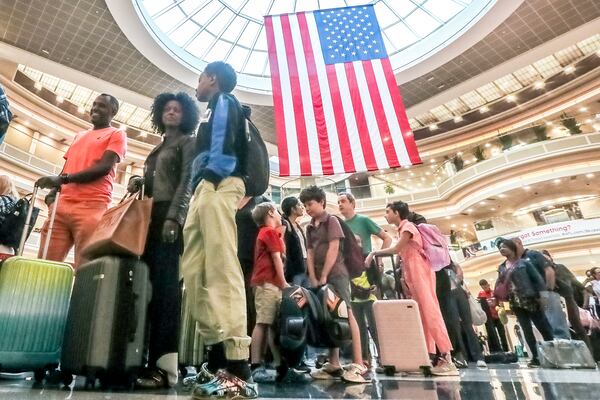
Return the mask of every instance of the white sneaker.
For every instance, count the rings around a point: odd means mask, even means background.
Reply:
[[[483,369],[487,369],[488,368],[486,362],[483,360],[478,360],[476,364],[477,368]]]

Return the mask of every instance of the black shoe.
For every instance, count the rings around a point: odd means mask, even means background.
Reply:
[[[146,370],[141,376],[136,379],[135,383],[135,387],[139,389],[160,389],[168,387],[168,380],[165,374],[160,370]]]
[[[527,367],[530,368],[536,368],[540,367],[540,363],[538,359],[532,359],[532,360],[528,362]]]
[[[308,373],[312,370],[311,369],[304,361],[302,361],[295,367],[293,369],[299,372]]]

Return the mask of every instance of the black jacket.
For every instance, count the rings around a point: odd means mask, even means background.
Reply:
[[[306,245],[306,238],[302,230],[300,228],[300,235],[298,235],[292,224],[296,224],[284,217],[283,222],[286,227],[284,238],[286,248],[285,277],[286,281],[291,282],[293,277],[298,274],[307,272],[300,242],[302,240]]]
[[[205,179],[217,185],[224,179],[230,176],[243,177],[241,170],[243,163],[241,157],[245,156],[245,140],[243,140],[245,133],[245,116],[241,105],[233,95],[225,93],[219,93],[209,101],[207,109],[209,116],[208,121],[201,121],[198,131],[195,148],[195,157],[192,168],[192,190],[194,190],[201,180]]]
[[[156,202],[170,202],[169,208],[166,219],[174,220],[183,227],[187,214],[191,193],[191,165],[194,155],[194,136],[180,136],[172,140],[164,141],[153,149],[146,159],[144,176],[148,190],[147,194]],[[154,173],[148,165],[153,165]],[[153,177],[148,176],[152,173]]]

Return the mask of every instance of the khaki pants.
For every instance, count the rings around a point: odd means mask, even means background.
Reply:
[[[248,360],[251,339],[247,335],[246,302],[244,281],[237,255],[237,233],[235,219],[237,205],[245,193],[244,183],[240,178],[230,177],[223,180],[216,190],[213,183],[202,181],[196,189],[189,210],[184,230],[184,252],[182,258],[182,272],[192,314],[198,325],[199,331],[205,344],[210,345],[223,342],[227,360]]]

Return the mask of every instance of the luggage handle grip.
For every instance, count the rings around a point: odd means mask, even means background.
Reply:
[[[33,209],[35,206],[35,202],[39,188],[38,184],[34,184],[34,189],[31,195],[31,200],[29,205],[26,219],[26,223],[21,236],[17,255],[22,256],[27,236],[32,224]],[[42,256],[44,260],[47,256],[54,223],[61,191],[61,187],[57,186],[56,195],[53,205],[51,215],[43,251]]]

